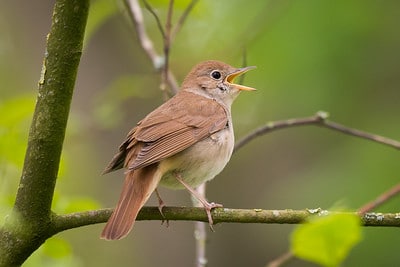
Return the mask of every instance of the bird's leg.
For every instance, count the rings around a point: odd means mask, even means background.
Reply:
[[[213,208],[222,207],[223,207],[223,205],[212,202],[210,203],[202,196],[195,190],[188,185],[188,184],[183,181],[181,176],[177,173],[175,173],[175,177],[187,190],[201,202],[205,210],[208,217],[209,225],[212,231],[214,231],[213,226],[213,220],[211,215],[211,211]]]
[[[167,227],[169,226],[169,222],[166,218],[162,210],[166,206],[159,193],[157,189],[157,187],[155,190],[159,205],[158,206],[159,211],[163,218],[162,223],[163,225],[164,221],[166,221],[166,225]]]

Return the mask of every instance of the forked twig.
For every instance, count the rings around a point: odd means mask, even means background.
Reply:
[[[136,31],[138,38],[140,44],[144,51],[151,61],[155,69],[160,69],[160,62],[162,61],[160,56],[158,55],[150,38],[148,36],[144,24],[143,14],[142,13],[141,8],[137,0],[125,0],[124,2],[126,6]]]
[[[163,69],[165,63],[163,57],[158,54],[155,49],[152,41],[149,37],[147,33],[144,25],[143,14],[139,4],[137,0],[124,0],[126,6],[135,28],[141,46],[151,61],[153,65],[153,67],[157,70]],[[170,87],[173,94],[179,91],[179,86],[173,74],[169,70],[166,78],[166,82]],[[161,26],[160,31],[162,35],[164,34],[162,28]],[[156,13],[154,13],[156,17],[158,17]]]

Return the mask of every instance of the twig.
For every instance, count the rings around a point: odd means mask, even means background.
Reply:
[[[159,30],[163,38],[167,37],[166,36],[166,34],[164,30],[160,19],[156,12],[153,8],[147,1],[148,0],[143,0],[143,2],[147,10],[152,14],[155,19]]]
[[[188,5],[180,17],[173,29],[170,38],[172,43],[172,41],[180,30],[183,25],[189,14],[193,9],[196,4],[197,4],[198,0],[192,0]]]
[[[138,2],[138,0],[125,0],[125,3],[128,10],[138,36],[139,42],[141,46],[152,63],[154,68],[158,71],[162,69],[165,63],[163,58],[157,53],[151,40],[148,36],[144,26],[143,16],[142,11]],[[179,86],[173,74],[169,70],[167,77],[167,82],[173,94],[179,91]]]
[[[290,260],[293,259],[293,254],[289,251],[283,254],[271,261],[267,264],[267,267],[277,267],[282,266],[282,264],[286,263]]]
[[[398,184],[396,185],[387,191],[383,193],[374,200],[362,206],[358,211],[359,214],[361,215],[371,211],[389,200],[390,199],[399,194],[400,194],[400,184]]]
[[[163,80],[162,78],[161,88],[164,93],[166,99],[167,99],[166,88],[167,81],[168,79],[169,69],[169,65],[170,59],[169,61],[170,49],[170,45],[172,18],[174,2],[174,0],[170,0],[169,3],[165,28],[165,34],[163,39],[164,45],[164,57],[165,61],[163,75],[162,74]]]
[[[207,233],[206,228],[207,230],[208,226],[206,223],[202,222],[195,222],[194,229],[195,227],[194,234],[195,239],[196,243],[195,245],[196,249],[196,261],[195,266],[200,267],[204,267],[207,265],[208,259],[207,261],[206,250]],[[205,198],[206,192],[206,185],[204,182],[203,184],[197,187],[196,190],[199,194]],[[195,207],[202,207],[202,204],[194,197],[192,197],[192,201]]]
[[[129,12],[130,16],[132,20],[141,46],[151,61],[155,69],[160,69],[162,60],[155,50],[153,43],[148,36],[144,24],[143,15],[139,4],[137,0],[126,0],[124,2]]]
[[[315,115],[310,117],[300,118],[291,119],[267,123],[266,125],[259,128],[255,130],[238,141],[235,145],[234,152],[257,137],[265,134],[272,131],[285,128],[297,126],[311,125],[315,125],[327,128],[341,132],[350,135],[373,141],[379,143],[387,145],[400,150],[400,142],[395,140],[391,139],[378,135],[366,132],[356,129],[347,127],[343,125],[333,122],[327,120],[328,114],[325,112],[320,111]]]

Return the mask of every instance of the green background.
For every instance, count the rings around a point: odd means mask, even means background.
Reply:
[[[233,118],[237,140],[253,129],[269,121],[314,115],[319,109],[329,112],[331,120],[359,129],[399,139],[400,89],[400,2],[364,0],[255,1],[229,0],[220,1],[204,0],[198,3],[174,41],[171,49],[170,68],[180,82],[194,64],[207,59],[217,59],[241,67],[245,49],[247,64],[258,67],[246,75],[245,84],[257,88],[256,92],[244,92],[233,105]],[[56,212],[66,212],[114,206],[122,183],[123,171],[104,176],[99,175],[127,133],[139,120],[164,100],[159,88],[160,77],[138,44],[137,37],[121,1],[93,1],[86,43],[79,70],[54,206]],[[293,209],[342,207],[355,210],[399,182],[400,154],[393,148],[313,126],[304,126],[271,133],[257,139],[238,151],[225,169],[207,188],[207,198],[231,208]],[[53,1],[15,1],[0,1],[0,223],[11,207],[20,174],[42,61],[51,20]],[[46,245],[27,262],[26,266],[130,266],[191,266],[194,260],[193,222],[170,222],[168,229],[157,222],[138,222],[131,234],[123,241],[109,242],[98,239],[103,225],[84,227],[62,233],[49,240]],[[288,250],[290,234],[294,226],[274,225],[221,224],[215,227],[216,233],[209,233],[208,252],[209,266],[262,266]],[[400,259],[397,244],[400,239],[399,229],[363,228],[363,241],[353,249],[342,266],[396,266]],[[188,192],[160,189],[166,205],[191,205]],[[158,51],[162,52],[162,40],[153,17],[144,9],[146,27]],[[399,199],[394,199],[377,210],[383,212],[398,212]],[[167,1],[150,1],[165,22]],[[174,23],[189,1],[175,1]],[[288,266],[310,266],[310,263],[296,260]],[[153,196],[148,205],[157,205]]]

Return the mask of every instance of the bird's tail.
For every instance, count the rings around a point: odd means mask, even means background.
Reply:
[[[156,188],[162,176],[157,173],[157,163],[143,168],[127,172],[120,197],[119,201],[116,207],[101,234],[101,239],[112,240],[117,240],[126,236],[132,228],[136,219],[138,213],[149,198],[151,194]]]

